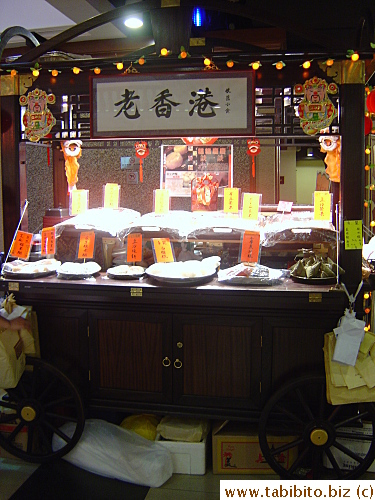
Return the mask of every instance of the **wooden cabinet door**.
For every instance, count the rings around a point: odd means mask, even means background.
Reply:
[[[259,402],[260,381],[261,373],[261,331],[262,319],[258,318],[214,315],[211,311],[209,315],[199,315],[190,316],[177,314],[174,318],[173,355],[174,393],[174,402],[178,404],[207,407],[242,409],[255,408]]]
[[[39,306],[33,307],[37,314],[40,348],[42,359],[49,362],[61,370],[80,389],[82,396],[86,396],[88,392],[89,378],[89,351],[87,329],[87,314],[86,310],[70,308],[61,308],[50,305]]]
[[[93,397],[101,397],[125,401],[138,401],[148,403],[166,403],[172,401],[172,355],[171,351],[172,341],[172,322],[171,315],[128,310],[120,311],[99,311],[89,311],[91,392]]]

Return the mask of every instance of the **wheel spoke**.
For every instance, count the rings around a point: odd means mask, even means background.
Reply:
[[[65,403],[72,400],[73,402],[74,400],[73,396],[69,395],[71,396],[65,396],[55,400],[49,402],[44,404],[45,409],[46,408],[55,405],[59,405],[63,403]]]
[[[321,477],[322,463],[322,455],[321,451],[316,448],[313,448],[312,459],[312,479],[320,478]]]
[[[300,438],[276,448],[272,447],[272,450],[270,447],[270,451],[271,455],[277,455],[285,451],[287,451],[298,446],[304,442],[303,439],[304,438]]]
[[[336,437],[339,438],[345,438],[354,440],[358,441],[371,442],[373,441],[373,437],[372,435],[368,435],[352,433],[338,431],[337,433],[336,431]]]
[[[276,405],[275,406],[276,410],[280,411],[280,412],[289,417],[295,422],[301,425],[304,425],[304,423],[302,419],[301,419],[296,415],[284,407],[279,404],[278,404]]]
[[[330,415],[327,419],[328,422],[332,421],[340,412],[343,407],[342,405],[337,405],[339,406],[335,406],[333,411],[332,411]]]
[[[70,416],[61,414],[57,414],[48,412],[46,412],[46,416],[50,417],[51,418],[55,418],[68,422],[72,422],[77,423],[78,419],[75,417]]]
[[[53,425],[49,422],[48,421],[44,421],[44,425],[46,425],[52,432],[56,434],[67,443],[70,443],[72,439],[58,428]]]
[[[30,425],[28,428],[28,435],[27,448],[27,452],[28,454],[32,454],[33,441],[34,431],[34,426]]]
[[[38,433],[41,437],[44,445],[47,449],[47,453],[49,454],[53,453],[52,445],[51,441],[47,436],[42,426],[43,425],[38,425]]]
[[[310,448],[307,446],[298,456],[291,466],[288,470],[289,474],[293,474],[302,463],[304,459],[310,451]]]
[[[325,452],[332,466],[336,473],[339,478],[343,478],[344,476],[344,475],[339,466],[330,449],[326,449]]]
[[[38,398],[39,401],[43,401],[48,394],[51,390],[55,384],[56,383],[56,379],[52,379],[50,383],[49,384]]]
[[[364,463],[364,459],[360,456],[351,450],[340,443],[339,443],[336,441],[334,441],[333,446],[340,450],[341,451],[346,455],[347,455],[356,461],[360,464]]]
[[[313,420],[314,418],[310,408],[307,403],[299,388],[296,388],[295,391],[302,406],[310,420]]]
[[[24,427],[25,426],[23,422],[21,421],[14,429],[9,435],[6,439],[7,441],[11,443],[22,430]]]
[[[9,402],[2,400],[0,405],[1,407],[16,410],[17,408],[17,404],[13,402]]]
[[[359,413],[342,421],[341,421],[333,426],[337,429],[340,427],[349,426],[347,425],[352,424],[358,421],[361,421],[365,419],[369,416],[369,412],[368,411],[364,411],[366,412]]]

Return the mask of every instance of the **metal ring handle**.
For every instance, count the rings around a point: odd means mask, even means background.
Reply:
[[[174,362],[174,366],[177,370],[178,369],[182,368],[182,361],[177,358]]]
[[[163,366],[165,367],[169,367],[171,364],[171,360],[167,357],[165,357],[162,361]]]

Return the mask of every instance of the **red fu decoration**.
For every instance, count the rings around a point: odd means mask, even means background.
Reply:
[[[247,140],[247,154],[252,157],[252,177],[255,178],[255,159],[254,157],[258,155],[261,152],[260,143],[259,139],[255,138]]]
[[[135,153],[136,155],[140,160],[139,178],[141,183],[143,183],[143,159],[147,157],[149,153],[148,145],[146,141],[135,142]]]
[[[370,113],[375,113],[375,90],[372,90],[368,95],[366,99],[366,104],[367,108]]]

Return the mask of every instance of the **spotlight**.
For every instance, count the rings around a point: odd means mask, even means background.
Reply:
[[[143,17],[141,13],[137,13],[139,14],[134,14],[125,19],[124,23],[126,27],[133,29],[135,29],[139,28],[143,26]]]

